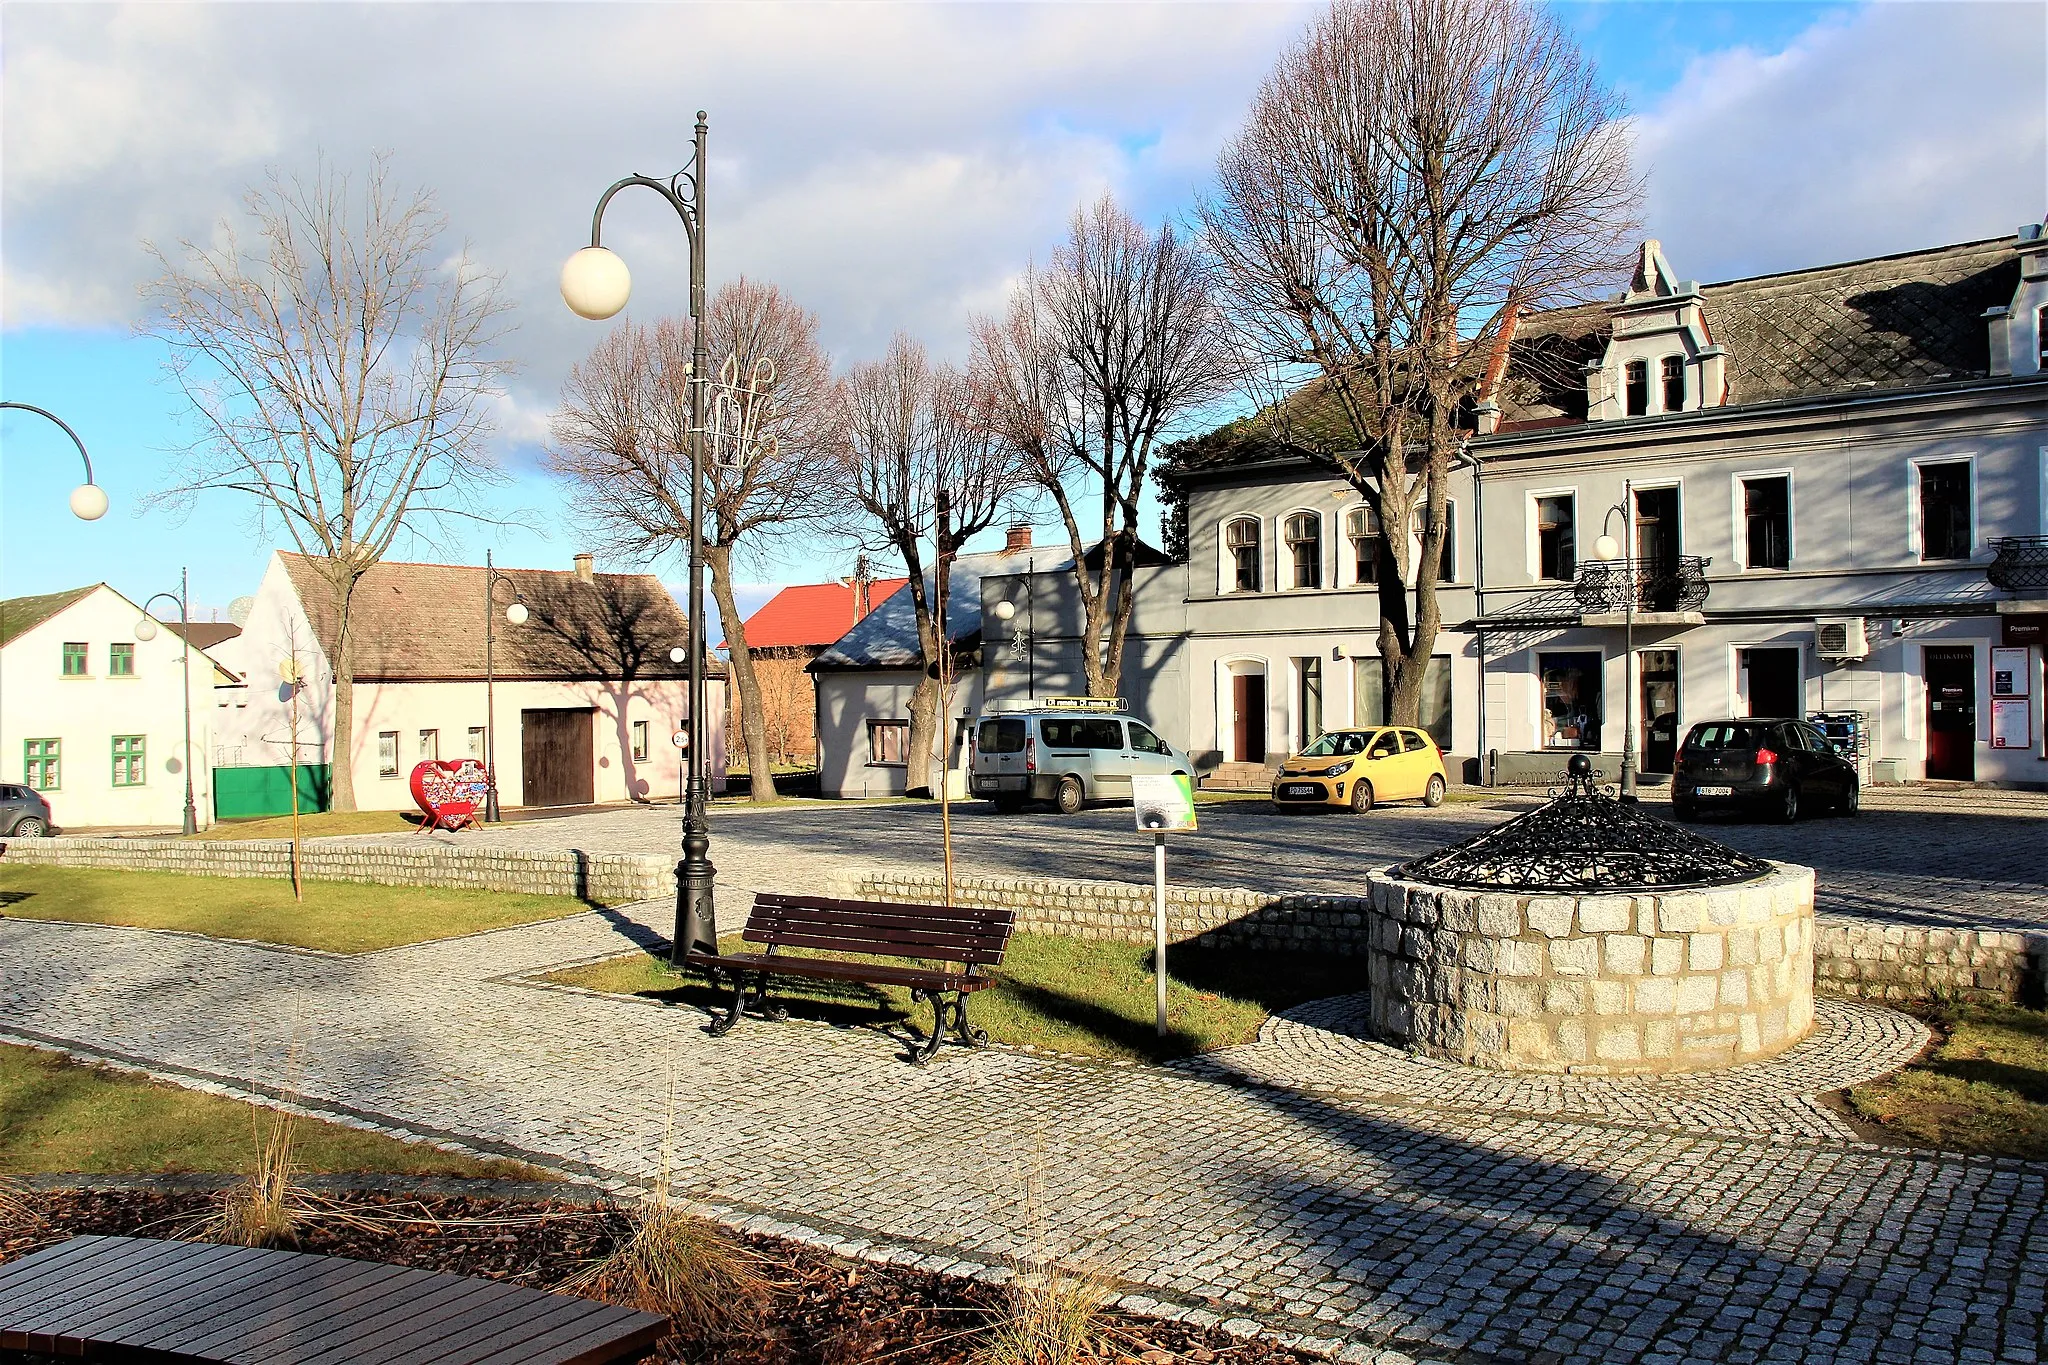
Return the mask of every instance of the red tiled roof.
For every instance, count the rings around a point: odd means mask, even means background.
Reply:
[[[823,647],[838,641],[856,622],[853,587],[843,582],[786,586],[745,621],[744,629],[749,649],[784,647]],[[869,610],[877,608],[908,581],[901,577],[873,580],[869,592]]]

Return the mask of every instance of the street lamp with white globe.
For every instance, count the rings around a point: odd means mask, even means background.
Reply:
[[[1624,737],[1620,779],[1620,800],[1632,803],[1637,800],[1635,736],[1636,664],[1633,637],[1636,602],[1639,591],[1638,567],[1633,559],[1624,558],[1622,544],[1604,529],[1616,512],[1621,515],[1625,533],[1629,523],[1629,510],[1633,502],[1632,481],[1626,481],[1624,489],[1624,500],[1608,509],[1603,521],[1603,532],[1594,543],[1594,556],[1605,564],[1620,561],[1627,578],[1624,595],[1625,614]]]
[[[70,510],[80,520],[95,521],[104,516],[109,506],[109,499],[104,490],[95,483],[89,456],[82,441],[68,424],[47,410],[25,403],[0,401],[0,409],[12,409],[34,413],[53,422],[69,436],[79,453],[85,469],[86,481],[72,490],[68,499]]]
[[[705,323],[705,194],[707,121],[701,110],[695,123],[693,155],[688,165],[665,180],[634,174],[616,182],[601,195],[594,211],[589,245],[573,253],[563,266],[559,283],[565,303],[578,316],[592,320],[610,319],[624,308],[631,294],[631,274],[623,261],[600,242],[605,208],[619,191],[630,186],[653,189],[676,211],[686,235],[689,252],[689,311],[694,333],[689,392],[689,448],[691,473],[688,606],[689,646],[671,651],[671,662],[688,662],[688,733],[682,858],[677,867],[678,891],[676,927],[671,946],[671,960],[681,966],[693,949],[716,955],[718,939],[713,898],[715,869],[709,858],[708,789],[700,719],[705,716],[704,555],[701,511],[704,499],[705,387],[710,371]]]
[[[504,619],[513,626],[524,625],[529,618],[529,612],[512,580],[505,574],[495,569],[491,551],[486,552],[486,598],[485,607],[486,647],[485,651],[487,706],[485,734],[485,761],[486,790],[484,822],[496,824],[500,819],[494,744],[494,641],[498,602],[495,589],[502,584],[512,592],[512,600],[503,610]]]
[[[181,568],[181,586],[176,596],[165,591],[155,594],[142,603],[142,614],[132,633],[139,642],[152,641],[158,633],[158,623],[149,614],[150,607],[160,598],[171,598],[179,609],[181,643],[185,646],[180,662],[183,670],[185,799],[182,830],[187,836],[198,833],[192,763],[191,698],[191,658],[192,648],[189,617],[189,576],[187,570]],[[77,491],[82,493],[87,487],[99,492],[95,485],[88,484]],[[103,512],[105,499],[101,493],[100,502]]]

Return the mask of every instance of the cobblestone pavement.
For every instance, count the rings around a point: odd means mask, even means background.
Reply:
[[[1818,872],[1817,910],[1823,915],[1935,927],[2048,928],[2048,798],[2031,793],[1953,793],[1974,803],[1951,814],[1941,804],[1950,793],[1907,789],[1880,798],[1898,808],[1870,809],[1857,819],[1815,819],[1793,826],[1719,821],[1694,827],[1751,853],[1813,866]],[[1170,875],[1181,884],[1236,886],[1263,891],[1358,892],[1367,869],[1407,859],[1479,832],[1531,803],[1510,796],[1499,803],[1383,807],[1362,818],[1342,814],[1282,815],[1260,801],[1221,802],[1200,806],[1201,831],[1172,842]],[[886,864],[937,865],[939,813],[927,804],[716,810],[712,856],[727,890],[802,889],[835,870]],[[1149,882],[1151,845],[1133,832],[1129,807],[1102,807],[1068,818],[1041,811],[997,816],[982,802],[955,808],[955,850],[960,871]],[[679,810],[673,806],[625,809],[435,836],[447,841],[608,852],[674,853],[679,839]],[[1646,802],[1654,814],[1669,814],[1654,796]]]
[[[749,1022],[723,1041],[706,1038],[698,1012],[508,979],[555,964],[609,955],[653,936],[627,912],[611,911],[350,958],[122,928],[0,920],[0,1033],[239,1093],[284,1090],[315,1111],[620,1178],[654,1173],[670,1104],[681,1139],[677,1175],[685,1193],[751,1226],[801,1224],[834,1249],[968,1269],[1028,1251],[1028,1187],[1056,1252],[1076,1256],[1126,1282],[1128,1304],[1246,1331],[1267,1325],[1362,1362],[2038,1361],[2048,1350],[2048,1166],[1887,1149],[1827,1136],[1734,1136],[1701,1128],[1687,1098],[1661,1107],[1651,1087],[1599,1117],[1459,1102],[1443,1076],[1365,1097],[1301,1089],[1303,1052],[1344,1040],[1345,1006],[1278,1022],[1260,1042],[1176,1067],[1086,1065],[999,1049],[948,1052],[921,1072],[879,1030]],[[1879,1010],[1849,1008],[1827,1016],[1879,1066],[1902,1041],[1851,1039]],[[1788,1084],[1772,1081],[1758,1098],[1782,1100]]]

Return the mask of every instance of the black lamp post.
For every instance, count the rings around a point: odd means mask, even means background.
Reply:
[[[137,639],[145,642],[154,638],[158,627],[148,613],[152,604],[161,598],[171,599],[178,606],[181,641],[184,647],[180,662],[183,670],[184,761],[185,795],[182,830],[187,836],[198,833],[194,792],[191,717],[191,655],[193,648],[189,627],[189,570],[182,569],[179,593],[158,592],[141,604],[143,614],[135,629]]]
[[[590,246],[573,254],[562,270],[561,289],[565,302],[577,315],[597,321],[612,317],[624,307],[630,293],[630,275],[623,261],[601,245],[602,218],[609,202],[623,187],[642,186],[658,192],[677,212],[689,242],[689,310],[694,332],[690,392],[689,670],[684,837],[678,875],[677,927],[671,945],[672,960],[680,965],[692,949],[717,953],[713,863],[709,860],[708,797],[703,719],[705,712],[702,507],[704,490],[705,386],[710,380],[705,322],[705,241],[706,115],[699,110],[694,132],[694,150],[690,163],[665,181],[636,174],[617,181],[602,194],[594,211]]]
[[[528,610],[511,578],[495,570],[491,552],[486,550],[486,599],[485,603],[487,716],[485,729],[486,805],[484,819],[486,823],[499,823],[500,815],[494,747],[494,632],[497,602],[495,590],[501,583],[512,590],[513,599],[505,608],[506,619],[514,626],[523,624],[528,617]]]
[[[83,443],[74,430],[60,418],[42,408],[19,402],[0,401],[0,409],[15,409],[33,413],[52,421],[68,435],[80,454],[86,472],[86,481],[72,492],[69,501],[70,510],[80,519],[90,521],[102,518],[108,507],[108,496],[94,481],[89,456]]]
[[[1632,548],[1625,557],[1622,553],[1623,548],[1605,529],[1616,512],[1622,515],[1624,534],[1631,534],[1632,479],[1624,484],[1624,500],[1608,508],[1603,518],[1602,535],[1595,541],[1595,556],[1604,561],[1620,560],[1626,572],[1625,599],[1624,744],[1621,762],[1620,800],[1632,803],[1636,801],[1635,705],[1636,689],[1633,629],[1639,585],[1639,567]]]

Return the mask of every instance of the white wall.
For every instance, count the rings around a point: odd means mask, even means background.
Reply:
[[[159,628],[154,639],[138,642],[134,632],[142,610],[104,585],[0,649],[0,779],[25,782],[25,741],[53,737],[61,742],[59,788],[45,792],[58,828],[180,828],[184,810],[184,677],[186,646],[173,630]],[[204,651],[190,650],[195,808],[200,827],[211,824],[210,744],[213,665]],[[114,786],[113,738],[140,734],[144,737],[144,780],[141,786]],[[88,644],[88,675],[68,678],[62,675],[63,644],[74,641]],[[115,642],[134,644],[134,676],[108,677],[109,646]]]
[[[917,674],[911,670],[872,670],[848,672],[828,671],[816,674],[821,795],[855,798],[903,795],[907,789],[908,766],[875,763],[869,749],[868,720],[908,720]],[[955,718],[977,716],[983,707],[983,683],[979,672],[965,672],[951,687],[951,709]],[[965,791],[965,748],[956,741],[951,758],[954,792],[957,797]]]

